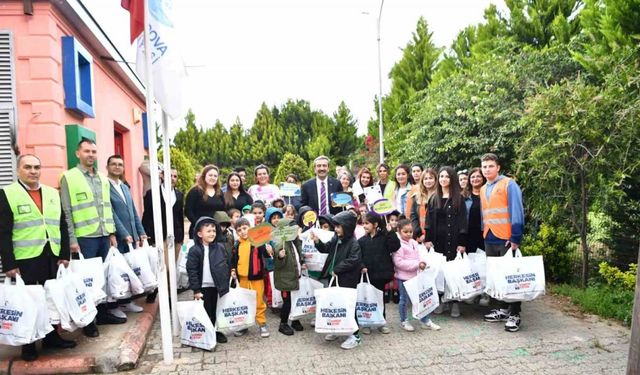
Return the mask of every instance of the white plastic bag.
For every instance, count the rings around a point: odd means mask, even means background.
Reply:
[[[380,327],[386,325],[386,320],[384,316],[384,297],[383,292],[374,287],[370,282],[368,272],[366,275],[366,283],[363,278],[365,274],[361,274],[360,282],[357,286],[356,313],[357,322],[360,327]]]
[[[11,284],[11,279],[7,277],[4,281],[4,284],[0,284],[0,344],[15,346],[20,346],[36,341],[32,338],[37,334],[38,309],[35,302],[30,296],[20,275],[16,275],[16,281],[15,285]]]
[[[142,294],[144,290],[142,283],[128,264],[125,258],[115,247],[111,247],[103,264],[107,288],[108,301],[113,301],[128,298],[134,295]]]
[[[272,302],[271,307],[274,308],[280,308],[282,307],[284,303],[281,291],[275,288],[274,276],[274,272],[272,270],[269,274],[270,284],[272,292]]]
[[[177,270],[176,274],[177,282],[177,287],[180,289],[185,289],[189,287],[189,283],[187,271],[186,267],[188,254],[189,250],[194,244],[194,240],[188,240],[187,244],[183,244],[178,256],[178,261],[176,265]]]
[[[159,248],[154,247],[150,246],[147,240],[145,239],[142,246],[142,250],[146,252],[150,268],[157,280],[160,268],[160,259]]]
[[[307,315],[314,314],[316,311],[316,298],[314,292],[317,289],[322,289],[324,285],[320,282],[311,278],[303,273],[303,274],[299,280],[299,289],[291,292],[291,309],[289,317],[290,320],[296,320]]]
[[[69,269],[75,274],[80,275],[85,285],[96,306],[106,301],[107,297],[106,293],[105,276],[103,265],[102,257],[86,258],[80,253],[78,253],[80,259],[72,259],[69,263]]]
[[[446,262],[446,255],[436,252],[434,248],[426,249],[423,244],[419,246],[419,251],[421,254],[421,259],[424,259],[427,267],[433,270],[436,276],[435,282],[437,290],[441,293],[444,292],[444,278],[443,267]]]
[[[440,303],[436,285],[436,270],[431,268],[427,268],[416,276],[404,282],[404,287],[411,301],[412,307],[412,314],[416,319],[420,319],[428,315],[436,309]]]
[[[66,302],[65,291],[68,286],[68,279],[63,277],[66,275],[66,270],[63,265],[59,265],[57,273],[57,278],[53,279],[47,280],[44,285],[47,302],[50,307],[52,304],[55,309],[55,314],[50,312],[51,317],[57,315],[60,324],[63,329],[70,332],[76,331],[78,327],[71,319]]]
[[[49,312],[44,287],[41,285],[26,285],[26,290],[32,300],[37,308],[36,328],[34,331],[34,335],[31,339],[34,341],[42,339],[50,332],[54,329],[50,320]]]
[[[545,294],[546,280],[542,255],[523,257],[519,249],[515,250],[515,257],[513,250],[509,249],[503,257],[487,257],[487,284],[486,293],[496,299],[507,302],[511,302],[530,301],[540,296]]]
[[[486,263],[487,259],[486,254],[482,249],[477,249],[476,252],[467,254],[471,265],[471,269],[479,274],[481,282],[483,289],[486,285]]]
[[[315,324],[315,332],[320,333],[326,333],[340,335],[349,335],[358,330],[358,325],[355,316],[357,293],[356,289],[339,287],[337,278],[335,275],[330,281],[328,288],[314,290],[317,306]],[[335,279],[336,287],[330,287]]]
[[[185,345],[210,351],[214,349],[216,345],[216,331],[214,326],[205,310],[202,299],[193,301],[182,301],[177,303],[177,308],[178,316],[181,328],[180,342]]]
[[[313,271],[318,272],[322,271],[327,258],[329,254],[324,254],[319,252],[316,248],[314,242],[310,238],[310,233],[314,230],[310,230],[300,235],[301,243],[301,254],[304,259],[304,263],[309,271]]]
[[[124,254],[125,259],[138,278],[142,284],[144,291],[149,292],[155,290],[158,285],[158,283],[149,263],[148,252],[143,249],[134,249],[130,243],[129,245],[129,252]]]
[[[456,258],[444,264],[443,269],[445,280],[445,288],[444,301],[454,300],[459,301],[471,299],[483,293],[483,289],[479,274],[471,270],[471,265],[467,256],[463,256],[462,253],[457,253]]]
[[[62,278],[65,280],[65,306],[72,321],[79,327],[84,327],[93,322],[97,313],[96,307],[87,290],[84,282],[81,276],[72,272],[68,268]]]
[[[245,329],[255,325],[256,309],[256,291],[237,286],[231,288],[231,281],[229,292],[220,298],[217,303],[216,320],[216,326],[219,331],[235,331]]]

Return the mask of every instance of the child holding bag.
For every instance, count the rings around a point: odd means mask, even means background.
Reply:
[[[213,218],[204,216],[198,219],[194,227],[194,245],[189,249],[186,267],[189,280],[189,286],[193,291],[195,300],[203,300],[205,309],[211,321],[215,326],[216,318],[216,310],[218,298],[228,293],[230,276],[228,260],[224,246],[221,242],[216,242],[216,236],[220,232],[220,228]],[[216,343],[226,343],[228,338],[222,333],[216,331]]]
[[[411,221],[407,219],[403,219],[398,222],[398,227],[400,239],[400,248],[393,255],[393,260],[395,267],[395,276],[398,282],[400,296],[399,305],[399,311],[401,322],[401,327],[406,331],[412,332],[416,329],[410,324],[407,318],[407,304],[411,301],[404,286],[404,282],[416,276],[418,269],[423,270],[426,268],[426,262],[420,256],[418,248],[418,244],[413,238],[413,229]],[[431,321],[428,315],[420,319],[420,325],[422,329],[441,330],[440,326]]]
[[[396,233],[392,231],[389,224],[384,228],[381,216],[371,212],[367,212],[364,216],[363,221],[363,225],[366,235],[357,240],[361,249],[362,255],[362,260],[364,267],[361,271],[363,273],[367,272],[369,276],[370,282],[375,288],[383,291],[385,287],[394,277],[394,265],[391,254],[397,251],[400,247],[400,242]],[[386,334],[390,333],[390,329],[386,325],[378,328],[381,333]],[[368,327],[362,328],[362,333],[366,334],[370,334],[372,330]],[[386,319],[386,311],[383,311],[383,315]]]

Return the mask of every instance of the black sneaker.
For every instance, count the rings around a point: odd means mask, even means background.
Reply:
[[[391,298],[391,291],[389,289],[385,289],[384,291],[383,300],[385,304],[390,302]]]
[[[83,328],[83,332],[86,337],[90,337],[92,338],[97,337],[99,336],[99,332],[97,328],[95,323],[92,323],[84,327]]]
[[[394,304],[399,304],[399,293],[398,289],[393,289],[393,300]]]
[[[515,315],[510,315],[505,324],[505,330],[509,332],[516,332],[520,329],[521,319],[519,314],[513,314]]]
[[[299,320],[293,320],[291,326],[295,331],[303,331],[304,329],[304,328],[300,322]]]
[[[157,289],[147,294],[146,299],[146,303],[153,303],[156,301],[156,297],[158,293],[158,289]]]
[[[21,357],[24,361],[28,361],[29,362],[34,361],[38,358],[38,354],[36,349],[36,345],[35,343],[31,343],[31,344],[24,345],[22,346]]]
[[[279,328],[279,332],[285,335],[290,336],[294,335],[294,330],[286,323],[280,323]]]
[[[61,337],[56,330],[54,330],[45,336],[42,343],[43,347],[55,348],[68,349],[76,347],[76,342],[71,340],[67,340]]]
[[[127,322],[127,319],[118,317],[110,313],[106,313],[102,314],[98,314],[97,318],[96,319],[96,323],[97,325],[118,324],[123,324]]]
[[[484,315],[484,320],[488,322],[494,322],[507,321],[509,317],[509,313],[508,310],[500,309],[494,309],[488,314]]]
[[[228,341],[227,337],[221,332],[216,332],[216,342],[219,343],[227,343]]]

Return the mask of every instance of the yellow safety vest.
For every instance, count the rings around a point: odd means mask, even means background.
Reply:
[[[95,174],[100,180],[102,188],[102,198],[100,203],[94,197],[92,190],[83,173],[79,168],[73,168],[63,173],[69,191],[73,223],[76,237],[85,237],[91,235],[97,231],[101,222],[105,224],[106,231],[110,233],[114,233],[115,229],[111,204],[110,199],[110,187],[106,177],[99,173]],[[102,205],[104,217],[100,217],[98,213],[98,205]]]
[[[61,237],[60,228],[61,207],[59,194],[57,190],[48,186],[41,185],[42,205],[42,213],[24,187],[18,182],[14,182],[3,189],[6,195],[13,214],[12,242],[15,259],[19,260],[35,258],[41,254],[48,240],[52,251],[57,257],[60,252]]]

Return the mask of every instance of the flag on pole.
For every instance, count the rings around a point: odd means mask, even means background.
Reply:
[[[184,109],[182,101],[183,83],[186,73],[185,68],[171,15],[173,0],[148,0],[150,20],[148,20],[152,66],[153,92],[154,97],[160,104],[162,108],[172,119],[176,119],[184,115]],[[146,70],[146,60],[144,46],[144,36],[142,35],[136,40],[137,46],[136,71],[143,81],[147,83]]]
[[[144,0],[121,0],[121,6],[130,12],[130,43],[133,43],[139,35],[143,32],[144,28]]]

